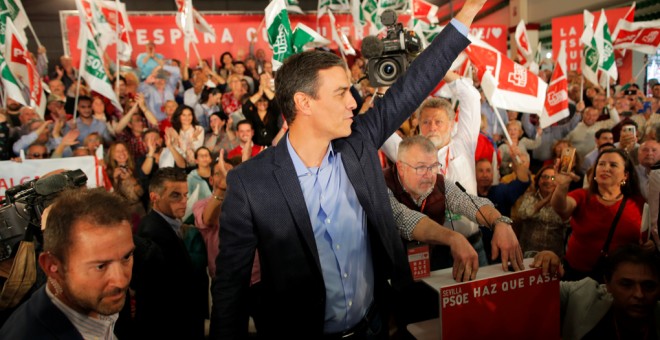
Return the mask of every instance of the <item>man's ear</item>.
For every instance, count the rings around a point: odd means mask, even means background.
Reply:
[[[61,261],[55,256],[49,252],[42,252],[39,256],[38,261],[40,266],[44,272],[49,278],[51,277],[59,281],[63,280],[62,273],[63,275],[63,265]]]
[[[151,203],[155,203],[160,197],[160,195],[154,192],[149,192],[149,196],[150,200]]]
[[[293,98],[296,110],[296,112],[301,114],[307,116],[311,115],[311,98],[306,94],[302,92],[298,92],[296,93],[295,93]]]

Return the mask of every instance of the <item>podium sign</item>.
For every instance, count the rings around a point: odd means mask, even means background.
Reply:
[[[501,264],[480,268],[476,280],[457,284],[451,277],[451,269],[433,272],[431,277],[422,280],[439,291],[440,307],[440,331],[442,340],[491,338],[495,334],[498,339],[551,339],[555,340],[560,338],[560,297],[559,278],[552,276],[543,276],[540,269],[529,269],[518,272],[502,272]],[[525,263],[527,268],[532,259],[527,259]]]

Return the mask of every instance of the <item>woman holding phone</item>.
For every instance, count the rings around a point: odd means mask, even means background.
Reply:
[[[590,184],[588,189],[578,189],[568,192],[569,183],[577,177],[573,172],[563,173],[557,169],[555,176],[557,186],[552,195],[551,204],[556,213],[564,220],[570,219],[572,234],[568,242],[564,264],[566,270],[565,281],[578,280],[590,276],[601,283],[603,279],[595,270],[598,260],[606,244],[610,230],[614,229],[607,251],[610,252],[625,244],[650,242],[640,231],[644,201],[639,190],[638,179],[633,165],[627,154],[622,149],[609,149],[602,152],[596,160],[595,175],[589,179]],[[620,218],[616,222],[616,214],[620,214]]]

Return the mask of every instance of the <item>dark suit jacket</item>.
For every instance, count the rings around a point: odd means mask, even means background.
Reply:
[[[67,339],[83,340],[82,336],[64,314],[54,305],[46,294],[44,285],[30,297],[31,298],[18,308],[7,321],[0,331],[0,339]]]
[[[326,291],[311,222],[297,176],[285,142],[281,142],[277,146],[266,150],[229,173],[227,194],[222,209],[220,235],[220,251],[217,261],[216,281],[213,290],[213,307],[211,333],[212,339],[233,339],[241,334],[243,325],[241,309],[246,303],[252,263],[256,248],[260,255],[262,291],[258,305],[261,317],[258,333],[265,338],[320,338],[323,334]],[[424,54],[419,55],[405,76],[401,77],[367,114],[355,117],[350,136],[332,141],[334,152],[341,153],[344,167],[366,215],[374,269],[374,297],[378,304],[390,278],[395,289],[412,281],[404,250],[394,223],[377,151],[382,144],[410,115],[440,81],[456,57],[470,42],[449,24]]]
[[[208,296],[206,286],[201,287],[195,274],[193,265],[185,245],[172,228],[158,213],[152,210],[142,219],[137,235],[153,242],[158,246],[163,257],[166,273],[160,276],[165,278],[157,282],[153,282],[153,289],[161,294],[161,298],[158,302],[150,300],[154,303],[162,303],[158,307],[148,306],[148,310],[158,310],[161,314],[157,317],[163,327],[168,329],[167,333],[171,338],[180,339],[199,339],[204,337],[204,308],[208,308],[206,302]]]

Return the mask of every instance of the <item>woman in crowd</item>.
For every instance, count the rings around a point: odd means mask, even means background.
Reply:
[[[590,276],[596,280],[602,280],[596,266],[611,229],[616,228],[607,251],[612,251],[625,244],[644,242],[648,241],[640,234],[641,219],[644,200],[640,193],[635,168],[626,153],[620,149],[611,149],[602,151],[596,162],[594,176],[590,178],[589,189],[578,189],[568,192],[570,182],[578,177],[573,173],[565,174],[555,172],[555,179],[557,186],[552,195],[551,204],[556,213],[564,220],[570,218],[572,234],[568,242],[565,259],[566,280],[578,280]],[[618,210],[623,205],[619,221],[614,224]]]
[[[559,215],[555,212],[550,204],[551,197],[557,185],[555,181],[555,169],[549,166],[545,166],[538,171],[531,188],[521,198],[521,203],[518,209],[517,218],[520,229],[519,236],[520,241],[523,252],[533,251],[550,250],[560,256],[564,255],[564,244],[565,234],[567,226]]]
[[[213,156],[217,156],[221,150],[229,151],[232,150],[239,145],[239,141],[236,137],[235,132],[231,130],[232,121],[231,117],[227,117],[222,111],[216,111],[209,118],[211,133],[207,135],[207,137],[204,146],[210,150]]]
[[[92,109],[93,117],[100,121],[105,122],[108,120],[107,117],[105,109],[106,109],[103,99],[99,96],[96,95],[92,97]]]
[[[191,107],[184,105],[180,105],[172,116],[172,127],[169,134],[165,133],[175,140],[175,144],[179,150],[179,152],[185,159],[187,163],[187,166],[194,166],[195,162],[194,157],[194,152],[203,145],[204,139],[204,131],[197,121]]]
[[[279,132],[282,124],[280,111],[274,99],[275,95],[269,86],[270,80],[270,76],[266,74],[262,74],[258,91],[253,95],[243,105],[242,111],[246,119],[251,123],[254,130],[253,140],[254,144],[267,147],[272,145],[274,139]]]
[[[212,159],[211,154],[209,149],[202,146],[195,151],[195,159],[197,166],[197,168],[191,171],[188,175],[187,179],[189,195],[192,195],[196,188],[199,188],[199,192],[198,199],[200,200],[210,196],[212,186],[209,181],[212,174],[212,167],[211,169]]]
[[[199,102],[195,104],[194,109],[195,117],[199,123],[206,132],[210,131],[210,126],[209,119],[211,114],[219,110],[219,104],[222,96],[220,92],[217,88],[210,88],[206,87],[201,91]]]
[[[129,150],[124,142],[115,142],[109,148],[105,161],[107,174],[110,176],[110,180],[115,192],[125,198],[130,205],[131,209],[133,227],[137,228],[141,219],[146,213],[141,201],[144,190],[137,179],[137,175],[133,158],[130,154]]]
[[[217,73],[222,77],[226,79],[232,73],[233,65],[233,57],[231,53],[227,51],[227,52],[222,53],[219,59],[220,63],[219,68]]]
[[[548,160],[543,163],[544,166],[554,166],[560,161],[565,150],[569,148],[574,148],[571,142],[565,139],[561,139],[554,142],[552,149],[552,158]],[[583,187],[584,175],[578,171],[581,167],[582,161],[576,151],[573,161],[573,165],[572,167],[574,174],[578,176],[574,178],[571,182],[569,187],[569,191],[571,191]]]

